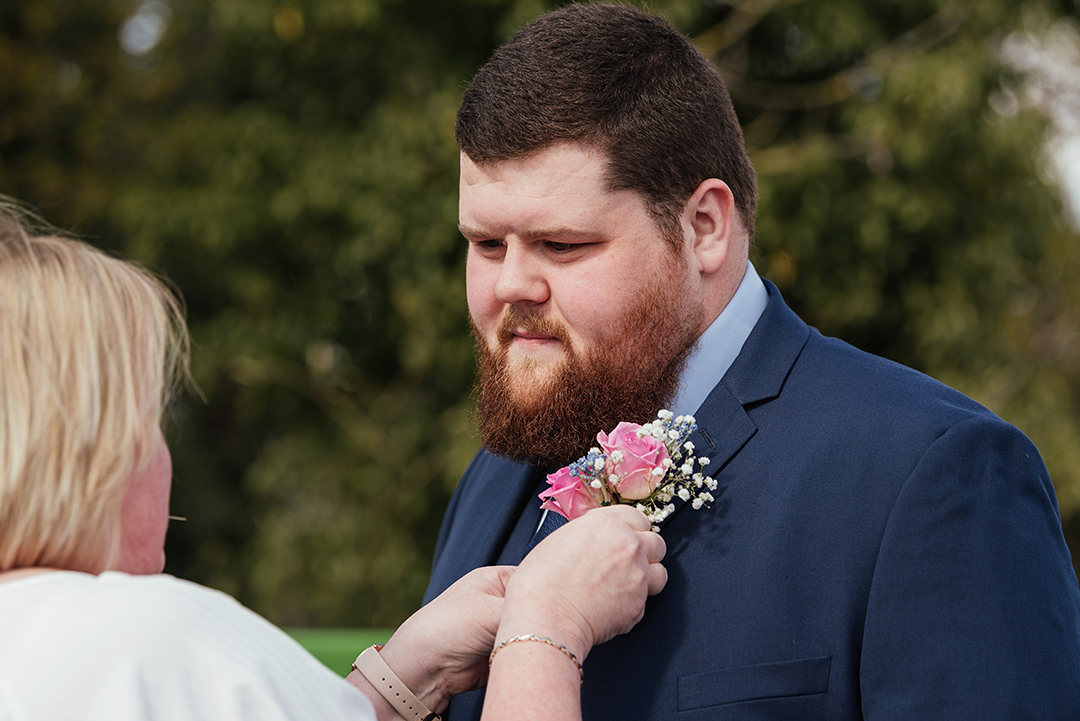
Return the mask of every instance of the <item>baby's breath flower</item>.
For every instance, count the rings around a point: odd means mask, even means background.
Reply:
[[[695,444],[687,439],[697,428],[695,417],[684,415],[674,418],[672,413],[666,409],[659,412],[655,419],[639,427],[636,432],[638,438],[652,437],[664,445],[663,459],[653,468],[646,466],[653,491],[643,499],[624,499],[615,488],[626,479],[616,472],[630,468],[636,463],[626,461],[626,453],[622,450],[613,450],[609,455],[595,447],[567,468],[569,474],[587,486],[600,500],[601,506],[616,503],[632,504],[650,520],[653,530],[676,510],[672,500],[677,497],[697,510],[713,500],[712,493],[699,491],[705,486],[711,491],[717,488],[716,481],[693,470],[698,467],[702,472],[709,461],[707,457],[694,458]],[[638,473],[641,468],[639,464],[632,473]]]

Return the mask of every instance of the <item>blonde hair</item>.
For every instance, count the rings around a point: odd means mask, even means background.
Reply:
[[[36,235],[28,229],[28,215],[0,196],[0,570],[39,566],[96,571],[117,552],[119,508],[135,466],[148,461],[154,434],[170,396],[187,372],[188,342],[181,304],[164,283],[145,269],[109,256],[83,242],[55,235]]]

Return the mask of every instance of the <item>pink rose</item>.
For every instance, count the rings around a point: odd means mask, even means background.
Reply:
[[[600,500],[592,495],[592,491],[579,477],[570,475],[569,467],[565,467],[547,476],[547,480],[551,487],[542,492],[539,497],[543,502],[541,508],[549,511],[553,511],[571,520],[584,515],[587,511],[601,506]]]
[[[669,458],[667,449],[663,442],[650,435],[639,437],[637,433],[641,426],[637,424],[622,422],[608,436],[602,432],[598,434],[597,439],[609,460],[614,488],[623,499],[638,500],[648,497],[660,483],[662,476],[658,477],[652,474],[653,469],[663,466],[665,460]],[[621,452],[622,457],[619,462],[614,462],[612,456],[615,451]]]

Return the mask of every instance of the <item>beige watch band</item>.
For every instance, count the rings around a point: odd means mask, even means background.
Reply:
[[[405,685],[381,657],[379,653],[383,645],[373,645],[362,652],[353,664],[353,668],[363,675],[390,704],[400,716],[411,721],[441,721],[440,717],[426,707]]]

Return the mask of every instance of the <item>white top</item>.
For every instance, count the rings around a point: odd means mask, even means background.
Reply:
[[[228,721],[255,720],[370,721],[376,717],[367,697],[320,663],[282,631],[226,594],[168,576],[132,576],[112,571],[96,576],[55,570],[0,583],[0,721]]]
[[[680,378],[680,389],[668,409],[675,415],[694,415],[733,363],[768,303],[768,292],[752,264],[748,261],[744,276],[735,294],[719,315],[699,338]]]

